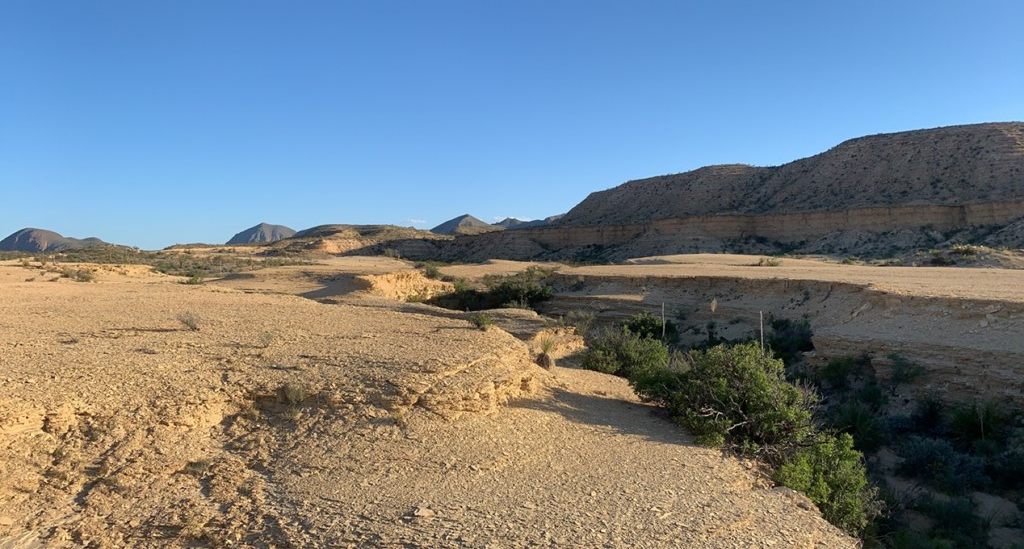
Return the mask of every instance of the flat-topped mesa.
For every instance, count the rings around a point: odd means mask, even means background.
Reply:
[[[632,181],[605,191],[593,193],[558,222],[562,226],[577,226],[642,223],[655,219],[719,215],[743,215],[846,210],[873,207],[893,207],[917,205],[957,205],[1024,200],[1024,123],[1013,122],[957,126],[869,136],[849,140],[823,153],[776,167],[755,167],[743,165],[710,166],[689,172]]]

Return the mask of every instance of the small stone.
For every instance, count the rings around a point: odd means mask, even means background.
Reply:
[[[421,518],[426,518],[433,517],[437,514],[427,506],[421,505],[414,508],[413,512],[413,516]]]

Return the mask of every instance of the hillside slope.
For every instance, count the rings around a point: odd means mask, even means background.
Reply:
[[[656,219],[729,214],[738,215],[850,210],[860,208],[923,205],[957,205],[1024,200],[1024,123],[989,123],[874,135],[848,140],[826,152],[777,167],[756,167],[744,165],[711,166],[689,172],[632,181],[608,190],[593,193],[557,222],[564,226],[641,223]]]

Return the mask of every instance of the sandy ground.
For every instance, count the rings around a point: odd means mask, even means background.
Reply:
[[[525,313],[509,313],[507,321],[519,339],[500,329],[478,331],[455,313],[366,295],[356,275],[386,275],[399,264],[376,258],[272,269],[194,287],[141,268],[97,268],[96,282],[75,282],[10,262],[0,266],[0,547],[851,547],[856,544],[826,523],[803,497],[771,487],[739,460],[691,444],[685,433],[635,397],[622,379],[572,369],[536,367],[525,341],[548,328]]]

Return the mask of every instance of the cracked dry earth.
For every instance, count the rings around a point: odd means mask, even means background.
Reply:
[[[741,461],[693,445],[685,433],[636,398],[622,379],[569,368],[542,369],[533,364],[524,318],[517,318],[516,338],[500,328],[482,332],[453,315],[351,292],[331,305],[300,297],[213,284],[190,286],[142,268],[96,267],[96,282],[78,283],[10,262],[0,264],[0,547],[854,547],[857,543],[826,523],[806,500],[786,490],[772,489]],[[177,318],[188,312],[196,331]]]

